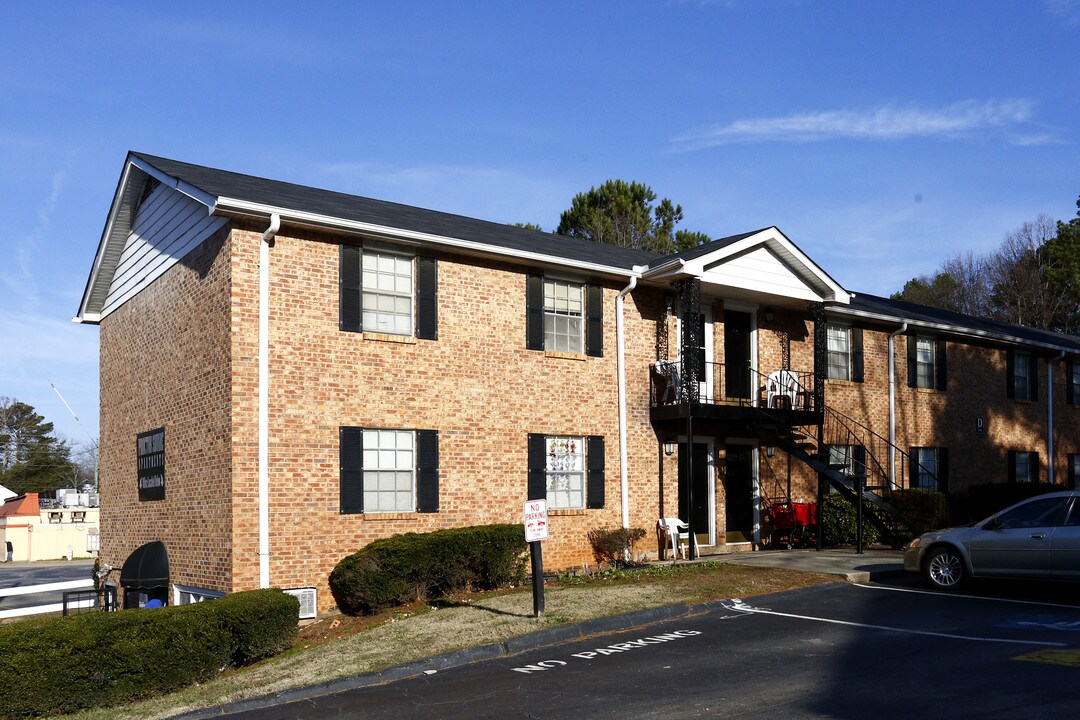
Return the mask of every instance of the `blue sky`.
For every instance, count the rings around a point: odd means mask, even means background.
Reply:
[[[127,150],[131,150],[498,221],[533,222],[552,230],[574,194],[613,177],[641,181],[684,206],[684,227],[719,237],[775,224],[848,289],[886,295],[956,252],[994,249],[1005,233],[1043,213],[1068,220],[1080,189],[1080,0],[947,2],[631,1],[612,2],[471,3],[109,3],[0,3],[0,395],[31,403],[76,444],[98,434],[97,328],[72,324]],[[54,381],[87,428],[77,426],[47,383]]]

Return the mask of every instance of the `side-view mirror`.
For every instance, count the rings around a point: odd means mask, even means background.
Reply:
[[[992,518],[982,525],[982,529],[990,531],[1002,528],[1002,522],[996,518]]]

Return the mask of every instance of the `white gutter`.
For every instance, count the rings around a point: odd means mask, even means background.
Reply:
[[[620,485],[623,528],[629,529],[628,464],[628,452],[627,445],[628,439],[626,401],[625,353],[623,312],[625,296],[635,289],[639,275],[634,275],[627,286],[616,297],[617,365],[618,411],[620,450]],[[642,266],[634,266],[633,271],[638,274]]]
[[[637,277],[641,273],[623,268],[589,262],[577,261],[545,253],[506,248],[474,241],[335,217],[284,208],[225,197],[217,198],[211,214],[237,214],[261,219],[277,214],[290,224],[309,228],[342,230],[359,233],[373,237],[411,244],[428,244],[453,248],[487,256],[499,256],[578,269],[590,273],[619,277]]]
[[[260,588],[270,588],[269,547],[269,454],[268,449],[269,415],[269,300],[270,275],[269,268],[270,254],[269,250],[275,236],[280,229],[281,219],[277,213],[270,216],[270,224],[261,237],[259,256],[258,370],[258,547]]]
[[[1061,352],[1076,352],[1076,346],[1066,346],[1022,338],[1004,333],[997,333],[967,328],[961,326],[923,321],[909,321],[900,317],[856,310],[843,306],[830,306],[827,311],[831,314],[876,320],[891,323],[902,322],[930,330],[949,333],[953,335],[967,337],[979,337],[1024,347],[1034,347]]]
[[[1055,481],[1054,452],[1054,429],[1053,406],[1053,363],[1066,357],[1063,350],[1057,357],[1047,359],[1047,383],[1048,405],[1048,432],[1047,441],[1048,463],[1048,483],[1052,485]]]
[[[904,322],[901,327],[888,336],[889,375],[889,480],[892,487],[896,486],[895,478],[896,434],[895,401],[896,390],[894,338],[908,331],[908,323]]]

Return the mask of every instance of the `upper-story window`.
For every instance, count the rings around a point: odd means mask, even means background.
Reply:
[[[375,333],[437,340],[438,310],[437,261],[372,244],[368,246],[342,245],[340,253],[340,330]]]
[[[1008,397],[1020,400],[1028,400],[1033,401],[1038,399],[1038,389],[1037,368],[1034,357],[1031,353],[1019,351],[1009,350],[1006,357],[1007,373],[1008,377],[1007,392]]]
[[[1068,404],[1080,404],[1080,363],[1070,358],[1066,360],[1065,366],[1066,378],[1066,400]]]
[[[369,331],[401,335],[413,335],[413,258],[405,255],[365,249],[362,256],[362,326]]]
[[[945,390],[947,381],[946,366],[946,344],[944,340],[933,336],[919,335],[907,335],[908,387]]]
[[[561,352],[582,353],[584,340],[584,289],[581,284],[544,278],[544,321],[545,349]]]
[[[851,329],[850,325],[838,323],[828,323],[826,330],[827,335],[828,379],[851,380],[851,345],[850,341]]]
[[[599,357],[603,356],[603,290],[600,286],[529,273],[526,277],[526,345],[528,349],[585,355]]]

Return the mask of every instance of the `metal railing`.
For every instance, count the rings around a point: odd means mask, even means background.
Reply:
[[[650,406],[655,407],[684,404],[720,404],[760,408],[794,410],[814,410],[814,373],[809,371],[777,370],[766,373],[753,368],[746,364],[732,364],[709,362],[700,363],[700,370],[684,362],[661,360],[650,364]]]

